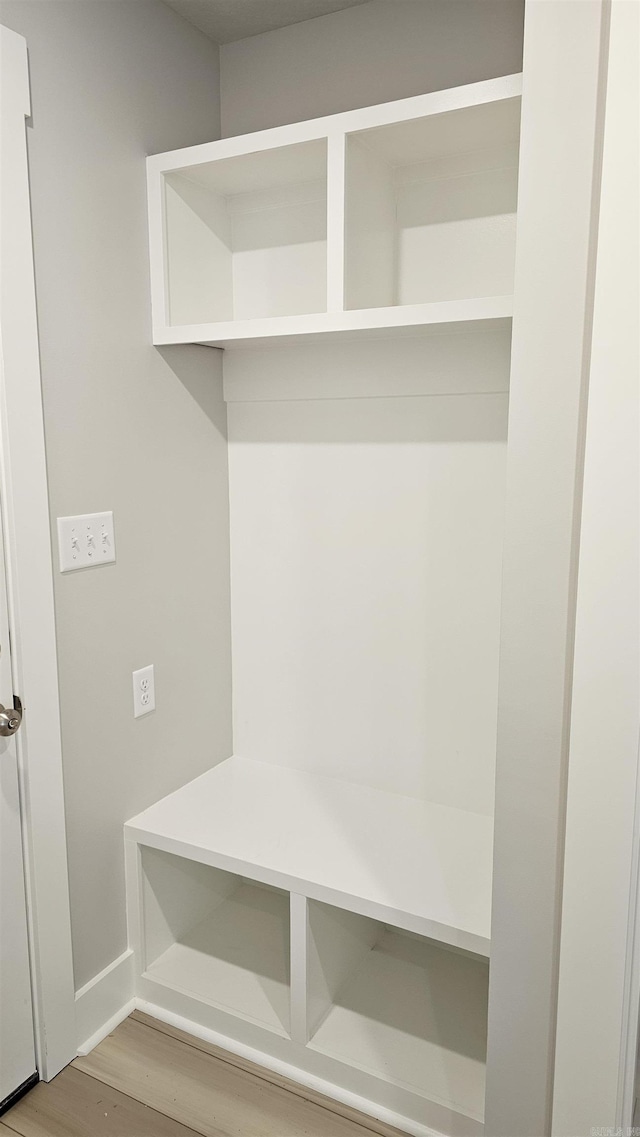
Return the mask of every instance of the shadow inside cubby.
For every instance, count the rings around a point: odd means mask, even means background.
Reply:
[[[164,174],[165,267],[170,325],[180,325],[261,318],[326,311],[327,203],[326,139],[245,154],[187,167]]]
[[[483,1114],[489,968],[487,960],[381,924],[367,918],[316,902],[310,902],[309,931],[309,1010],[312,1048],[418,1092],[480,1120]]]
[[[281,1035],[289,1034],[289,894],[175,855],[144,847],[142,851],[142,867],[146,977],[252,1021]]]

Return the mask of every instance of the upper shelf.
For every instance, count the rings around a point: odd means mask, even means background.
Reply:
[[[138,842],[331,904],[481,955],[489,955],[493,823],[490,817],[346,782],[234,756],[127,822],[125,834]]]
[[[154,343],[190,342],[226,347],[293,336],[391,333],[509,318],[513,278],[521,76],[515,75],[193,147],[148,158],[149,209]]]

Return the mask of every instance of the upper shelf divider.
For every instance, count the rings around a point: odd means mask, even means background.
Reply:
[[[509,317],[513,268],[521,75],[513,75],[151,156],[147,159],[154,343],[193,342],[224,346],[296,336],[392,332]]]

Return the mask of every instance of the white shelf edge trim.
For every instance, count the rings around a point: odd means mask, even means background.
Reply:
[[[315,336],[325,339],[358,334],[395,334],[405,331],[417,334],[429,330],[452,333],[467,329],[469,325],[485,324],[494,321],[510,321],[513,310],[512,296],[499,296],[436,302],[426,304],[350,310],[346,311],[219,322],[208,324],[164,326],[154,331],[154,343],[159,346],[184,343],[196,343],[204,346],[221,347],[238,346],[261,342]]]

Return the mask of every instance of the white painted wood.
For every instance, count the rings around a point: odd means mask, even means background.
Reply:
[[[380,308],[397,304],[396,277],[396,216],[397,208],[393,170],[356,135],[347,137],[347,156],[346,160],[345,307],[349,309]]]
[[[469,1137],[482,1131],[487,988],[487,962],[382,929],[382,922],[485,956],[489,951],[489,905],[504,479],[520,78],[513,76],[149,158],[151,240],[162,238],[158,184],[180,189],[181,203],[168,202],[165,218],[171,325],[165,317],[164,266],[154,253],[154,342],[253,348],[276,345],[272,361],[261,351],[237,352],[227,374],[230,432],[235,729],[238,754],[135,818],[126,826],[131,936],[141,970],[147,945],[153,945],[137,993],[210,1029],[224,1029],[242,1045],[263,1046],[271,1062],[292,1054],[294,1066],[398,1108],[415,1124]],[[251,885],[222,899],[203,875],[215,869],[291,891],[291,1025],[277,998],[267,1011],[255,994],[265,962],[255,944],[269,942]],[[148,864],[161,867],[142,903],[138,841]],[[237,953],[238,933],[248,964],[241,977],[228,975],[227,950]],[[183,896],[166,854],[192,862]],[[147,909],[145,934],[136,910]]]
[[[65,832],[51,556],[33,261],[25,117],[31,114],[26,40],[8,29],[0,28],[0,195],[2,202],[0,225],[0,315],[3,359],[0,464],[14,686],[25,707],[25,719],[17,740],[21,805],[25,844],[27,894],[34,1000],[37,1064],[42,1077],[49,1080],[75,1056],[76,1044],[66,842]]]
[[[342,132],[328,135],[327,146],[327,312],[339,312],[344,309],[345,281],[345,220],[346,202],[345,198],[346,176],[346,139]]]
[[[253,153],[206,164],[188,166],[161,176],[164,186],[165,264],[169,304],[169,320],[172,325],[259,318],[326,310],[327,246],[327,147],[325,139],[296,146]]]
[[[36,1072],[36,1062],[30,969],[21,814],[18,777],[17,738],[0,738],[0,1103]],[[14,691],[5,568],[4,542],[0,515],[0,701],[4,707],[13,708]],[[0,385],[3,379],[1,325],[0,327]]]
[[[397,189],[396,302],[401,305],[447,299],[508,294],[512,292],[515,254],[517,183],[517,150],[515,146],[509,165],[445,178],[434,177],[422,182],[416,180]]]
[[[291,145],[261,147],[253,137],[245,140],[245,144],[227,156],[224,152],[227,148],[219,142],[207,144],[200,148],[188,148],[181,152],[185,159],[177,167],[184,177],[214,191],[232,202],[236,197],[251,194],[261,195],[266,192],[327,179],[327,147],[326,138],[321,131],[316,138],[299,142],[296,138]],[[148,160],[150,164],[157,165],[157,157]],[[194,161],[194,150],[200,151]],[[215,149],[208,152],[211,145]]]
[[[310,1050],[305,1050],[306,1062],[302,1062],[299,1050],[294,1056],[289,1049],[286,1057],[280,1057],[221,1033],[180,1012],[169,1010],[161,1004],[138,997],[135,1001],[136,1008],[163,1022],[193,1036],[292,1080],[315,1091],[400,1129],[413,1137],[440,1137],[444,1127],[436,1129],[432,1123],[419,1121],[399,1112],[398,1090],[393,1087],[388,1106],[377,1102],[371,1093],[372,1085],[380,1086],[379,1082],[362,1073],[354,1072],[357,1088],[350,1088],[341,1083],[340,1074],[346,1067]],[[481,1137],[481,1128],[465,1120],[450,1130],[456,1137]],[[275,1039],[276,1044],[287,1045],[285,1040]]]
[[[129,1001],[121,1005],[115,1013],[108,1019],[102,1022],[99,1028],[90,1036],[86,1038],[80,1044],[78,1048],[78,1056],[88,1055],[97,1046],[136,1010],[136,1000],[130,999]]]
[[[502,598],[492,942],[485,1126],[491,1137],[535,1137],[550,1133],[566,779],[568,752],[580,493],[593,279],[594,228],[599,149],[601,59],[604,5],[600,2],[549,3],[533,0],[526,8],[514,314],[510,403],[506,530]]]
[[[311,901],[309,905],[309,928],[307,992],[309,1023],[309,1037],[313,1037],[336,1004],[342,991],[384,932],[384,925],[353,913]]]
[[[171,174],[164,179],[167,290],[170,321],[175,324],[205,322],[214,316],[219,319],[233,319],[233,283],[231,226],[224,197],[178,174]]]
[[[513,212],[513,178],[484,177],[479,188],[472,179],[434,191],[405,191],[397,205],[390,162],[411,162],[453,152],[498,145],[517,136],[519,76],[508,77],[280,128],[237,139],[228,139],[148,158],[155,343],[192,342],[228,345],[233,327],[200,327],[228,321],[238,325],[236,338],[340,330],[331,319],[286,328],[267,321],[309,313],[340,313],[344,303],[345,243],[347,252],[347,305],[354,309],[453,297],[500,296],[509,292],[514,220],[508,215],[501,224],[497,217]],[[462,259],[462,279],[439,293],[436,288],[412,281],[415,266],[423,264],[425,226],[432,240],[444,239],[453,264]],[[303,186],[320,177],[326,190],[319,198],[274,207],[268,193],[283,186]],[[227,215],[234,195],[252,196],[251,214],[230,224]],[[479,254],[497,269],[477,279],[463,269]],[[398,291],[395,267],[406,264],[408,280]],[[372,324],[356,322],[355,327],[388,326],[382,313]],[[349,161],[345,177],[345,139],[349,134]],[[251,326],[252,320],[267,320],[264,328]],[[166,190],[165,216],[162,220],[163,184]],[[408,241],[414,228],[421,240]],[[264,202],[254,200],[257,193],[268,195]],[[165,244],[164,256],[158,252],[158,242]],[[480,221],[467,221],[480,210]],[[451,227],[452,207],[457,224]]]
[[[325,311],[327,306],[327,201],[325,180],[320,185],[316,182],[304,183],[296,188],[299,192],[275,203],[264,199],[259,208],[236,209],[232,216],[233,262],[233,307],[236,318],[244,320]]]
[[[446,1108],[481,1122],[483,1118],[488,976],[487,962],[452,952],[407,935],[388,931],[378,938],[376,929],[373,935],[376,940],[338,992],[332,1008],[311,1039],[310,1047],[379,1075],[392,1084],[414,1089]],[[355,962],[355,953],[350,954],[349,965]],[[331,951],[340,950],[334,942]],[[362,948],[368,933],[363,933]]]
[[[76,992],[75,1003],[78,1054],[86,1054],[129,1014],[134,992],[134,955],[132,949],[127,949],[123,954]]]
[[[209,866],[145,847],[142,851],[142,876],[144,921],[142,965],[147,978],[217,1006],[284,1035],[289,1033],[289,904],[287,894],[250,883]]]
[[[553,1119],[553,1135],[588,1132],[592,1126],[628,1132],[633,1124],[634,1084],[640,981],[640,947],[634,926],[638,905],[638,739],[640,727],[640,473],[639,239],[639,76],[640,10],[637,5],[612,0],[603,156],[580,544],[563,893]]]
[[[472,394],[403,398],[306,400],[303,376],[299,400],[228,404],[231,530],[234,736],[235,752],[257,760],[331,776],[489,816],[493,809],[507,406],[506,394]],[[291,371],[282,351],[282,376],[300,374],[295,356]]]
[[[474,99],[476,84],[456,89],[460,96],[465,90],[471,97],[458,99],[456,107],[452,105],[445,110],[433,110],[427,101],[421,111],[415,104],[414,114],[401,114],[393,118],[389,115],[380,116],[380,123],[361,127],[346,126],[347,133],[356,135],[367,147],[392,168],[412,167],[422,162],[466,155],[472,166],[478,161],[484,163],[483,153],[499,147],[517,148],[520,131],[520,95],[523,84],[514,82],[519,76],[495,81],[494,98],[480,101]],[[428,101],[431,96],[420,96]]]
[[[307,1002],[307,966],[309,933],[308,920],[308,901],[304,895],[292,892],[290,898],[290,1033],[293,1041],[306,1045],[309,1036]]]
[[[355,911],[469,950],[488,955],[490,872],[492,823],[489,817],[329,778],[234,756],[129,821],[124,831],[129,839]]]
[[[361,310],[228,321],[221,323],[165,327],[154,332],[154,342],[159,345],[167,344],[190,343],[229,348],[294,342],[294,337],[305,337],[306,342],[372,337],[431,334],[454,329],[458,332],[473,331],[485,326],[504,328],[509,326],[513,308],[512,295],[453,300],[385,308],[372,308]]]
[[[145,968],[198,925],[238,888],[238,879],[231,874],[212,870],[209,866],[200,864],[151,849],[142,849],[142,909],[144,913],[144,964]]]
[[[506,294],[513,290],[517,185],[519,99],[492,104],[348,135],[347,177],[347,305],[354,308]]]
[[[342,399],[492,393],[509,393],[510,335],[506,329],[476,331],[471,333],[333,342],[293,344],[282,347],[274,346],[267,352],[249,348],[226,353],[224,361],[224,394],[226,402],[285,401],[300,399]]]

